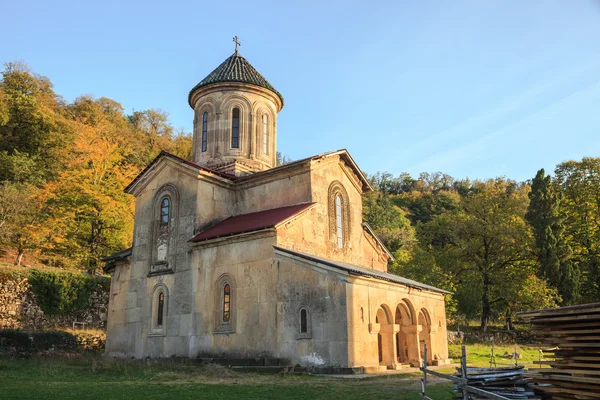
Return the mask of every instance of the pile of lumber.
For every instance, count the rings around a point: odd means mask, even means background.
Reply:
[[[543,337],[544,344],[548,346],[557,346],[550,350],[549,360],[539,360],[540,368],[529,369],[527,376],[532,378],[534,390],[547,399],[600,399],[600,303],[588,304],[520,313],[516,314],[524,321],[532,324],[532,330]]]
[[[476,368],[466,367],[467,389],[460,384],[455,384],[456,392],[461,393],[466,389],[469,394],[468,399],[474,399],[495,398],[481,391],[485,391],[509,399],[532,399],[536,398],[532,389],[528,387],[530,379],[525,376],[523,366],[509,368]],[[464,377],[461,368],[457,368],[458,376]]]

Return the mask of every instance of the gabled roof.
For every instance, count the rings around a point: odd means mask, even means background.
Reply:
[[[195,86],[192,89],[189,93],[188,100],[189,104],[193,107],[191,103],[191,98],[194,91],[199,88],[214,83],[235,82],[248,83],[265,88],[275,93],[281,100],[283,105],[283,96],[256,70],[243,56],[242,58],[237,51],[229,57],[206,77]]]
[[[328,259],[307,254],[276,246],[273,246],[277,252],[283,253],[292,256],[301,258],[308,261],[318,263],[344,271],[352,275],[356,275],[368,277],[376,279],[400,284],[417,289],[430,291],[445,294],[451,294],[451,292],[412,280],[393,274],[342,262]]]
[[[250,181],[255,178],[268,174],[276,173],[281,170],[289,169],[304,163],[334,156],[339,155],[341,159],[345,161],[358,177],[362,185],[362,190],[365,192],[373,191],[373,188],[364,174],[357,165],[346,149],[339,149],[341,150],[330,151],[288,163],[262,171],[256,172],[249,175],[237,177],[238,182]]]
[[[270,169],[239,177],[231,174],[216,171],[210,168],[182,158],[163,150],[159,154],[151,163],[142,170],[124,190],[128,194],[133,186],[150,170],[163,158],[168,158],[192,167],[198,170],[202,170],[230,181],[243,182],[251,181],[253,179],[269,174],[277,173],[279,171],[291,168],[311,161],[338,155],[346,162],[358,177],[361,183],[364,192],[372,191],[373,189],[368,180],[356,164],[346,149],[344,149],[323,153],[282,165]]]
[[[381,240],[376,234],[369,224],[367,222],[363,222],[362,225],[364,230],[368,232],[381,247],[384,251],[390,258],[391,261],[394,261],[395,259],[393,255]]]
[[[115,266],[115,262],[128,259],[132,254],[132,247],[115,253],[100,260],[106,263],[102,270],[106,273]]]
[[[169,158],[178,162],[185,164],[194,168],[208,172],[220,177],[233,181],[238,178],[235,175],[219,172],[191,161],[185,159],[170,153],[163,150],[159,154],[155,159],[149,163],[133,180],[123,191],[128,192],[135,184],[139,180],[155,165],[163,158]]]
[[[304,211],[312,207],[316,203],[305,203],[296,205],[283,207],[262,211],[235,216],[230,217],[203,231],[194,236],[190,241],[197,242],[244,233],[252,232],[275,227],[285,222]]]

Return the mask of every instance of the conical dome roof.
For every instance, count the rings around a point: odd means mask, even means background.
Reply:
[[[257,70],[243,57],[236,52],[228,58],[200,82],[192,88],[188,97],[188,101],[191,106],[191,97],[194,91],[199,88],[213,83],[234,82],[248,83],[265,88],[275,93],[281,100],[283,105],[283,97]]]

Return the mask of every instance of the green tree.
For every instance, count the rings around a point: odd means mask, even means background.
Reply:
[[[0,151],[2,155],[0,169],[3,179],[14,180],[13,176],[7,176],[10,166],[15,164],[9,157],[18,157],[24,154],[29,156],[31,161],[35,162],[37,170],[43,173],[44,178],[50,179],[61,169],[62,161],[61,154],[73,137],[68,121],[63,113],[64,109],[62,100],[53,91],[51,82],[48,78],[33,74],[24,63],[6,63],[0,82],[0,123]]]
[[[576,268],[581,272],[581,301],[586,302],[600,301],[600,158],[584,158],[580,161],[569,161],[559,164],[555,170],[555,177],[556,183],[562,194],[561,203],[561,213],[564,218],[565,236],[573,254],[571,259]]]
[[[564,237],[565,228],[563,224],[564,218],[560,211],[561,194],[553,184],[550,175],[546,176],[544,169],[540,169],[532,181],[531,190],[529,194],[530,201],[526,215],[526,219],[533,229],[536,252],[540,266],[540,277],[547,280],[551,286],[557,289],[565,305],[577,304],[579,300],[579,272],[571,261],[571,251]]]
[[[533,261],[530,255],[530,232],[524,220],[524,216],[527,205],[527,187],[507,180],[498,178],[484,182],[474,182],[471,194],[461,200],[462,210],[455,212],[446,212],[433,219],[428,229],[431,239],[443,232],[444,240],[435,248],[436,263],[457,279],[457,296],[459,301],[476,296],[479,300],[479,310],[481,318],[481,329],[486,331],[494,311],[506,310],[512,291],[507,291],[506,287],[522,287],[533,269]]]
[[[414,228],[411,225],[404,210],[394,205],[386,194],[382,192],[367,193],[363,199],[363,220],[369,224],[386,246],[394,255],[399,260],[406,262],[410,259],[413,247],[416,241]]]

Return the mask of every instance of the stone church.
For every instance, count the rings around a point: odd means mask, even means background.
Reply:
[[[125,189],[136,198],[133,247],[107,257],[105,271],[111,274],[111,281],[106,350],[108,355],[134,357],[206,357],[248,359],[278,359],[305,366],[361,368],[369,372],[420,364],[427,344],[427,363],[440,365],[449,362],[443,290],[386,272],[392,256],[362,217],[361,195],[373,189],[346,149],[333,151],[277,166],[277,116],[284,104],[283,96],[237,51],[189,91],[188,102],[194,112],[193,149],[192,162],[162,151]]]

